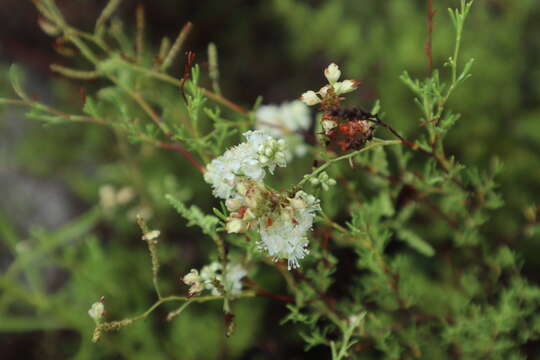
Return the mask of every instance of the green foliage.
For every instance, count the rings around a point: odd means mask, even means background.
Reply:
[[[171,204],[179,213],[183,217],[188,221],[187,226],[197,225],[205,234],[210,235],[216,234],[216,227],[219,221],[215,216],[209,215],[204,215],[202,211],[198,207],[193,205],[189,208],[185,206],[182,202],[175,198],[171,195],[166,195],[167,199]]]

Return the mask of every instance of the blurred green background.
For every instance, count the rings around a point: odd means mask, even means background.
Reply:
[[[327,358],[328,353],[315,350],[304,354],[302,341],[294,325],[278,326],[286,311],[283,305],[261,297],[236,303],[237,332],[231,339],[225,339],[219,304],[196,304],[171,323],[164,322],[165,308],[150,318],[104,338],[98,346],[89,342],[94,325],[86,313],[92,303],[104,294],[110,318],[118,318],[141,312],[154,300],[148,252],[129,213],[149,211],[152,225],[165,233],[158,249],[164,265],[161,272],[164,293],[186,292],[178,276],[207,262],[212,243],[196,230],[186,227],[162,196],[169,192],[209,210],[213,199],[198,175],[176,155],[146,147],[130,147],[111,131],[94,125],[76,124],[46,127],[24,117],[24,109],[3,106],[0,111],[0,272],[6,270],[17,254],[19,268],[0,278],[0,351],[2,358],[49,359],[77,358],[82,359],[212,359],[219,358],[260,359]],[[195,24],[185,48],[195,51],[205,72],[207,43],[214,42],[218,46],[223,94],[248,108],[260,94],[268,104],[294,99],[304,91],[321,85],[321,70],[331,61],[340,64],[347,77],[361,80],[365,85],[348,101],[368,108],[379,98],[388,122],[412,139],[419,130],[420,114],[409,91],[398,78],[404,69],[416,76],[428,75],[424,46],[426,39],[426,1],[290,0],[229,0],[187,1],[157,0],[144,3],[147,17],[147,46],[157,48],[162,35],[174,38],[186,20]],[[539,239],[528,235],[523,209],[540,201],[540,3],[536,0],[477,0],[467,21],[461,59],[476,58],[472,77],[452,96],[449,106],[463,116],[447,140],[447,151],[463,163],[486,168],[495,156],[502,160],[506,167],[499,180],[506,205],[491,223],[492,241],[508,244],[522,255],[525,275],[533,282],[540,282]],[[0,15],[0,96],[13,97],[7,78],[8,65],[16,61],[27,69],[26,87],[32,95],[65,111],[81,112],[80,87],[90,90],[103,84],[65,80],[49,71],[49,63],[67,63],[36,23],[38,15],[30,1],[3,0]],[[440,68],[453,48],[453,33],[445,8],[457,6],[458,0],[434,0],[436,13],[433,40],[433,64]],[[90,30],[106,1],[58,0],[58,4],[71,24]],[[106,185],[135,188],[136,196],[128,202],[106,211],[100,205],[99,189]],[[133,26],[136,1],[125,1],[117,13],[129,30]],[[256,275],[269,290],[285,294],[286,288],[271,274],[260,270]],[[182,64],[175,64],[175,73],[181,74]]]

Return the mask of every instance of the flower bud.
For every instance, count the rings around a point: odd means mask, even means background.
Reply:
[[[336,83],[334,86],[335,90],[338,95],[348,93],[353,91],[357,89],[361,84],[360,82],[353,80],[344,80],[344,81],[340,83]],[[338,90],[335,86],[339,84],[339,88]]]
[[[321,123],[324,130],[327,135],[331,130],[337,126],[337,122],[333,120],[323,120]]]
[[[201,292],[204,290],[204,285],[202,281],[202,277],[201,277],[196,269],[191,269],[189,273],[184,276],[182,280],[186,285],[190,286],[189,292],[189,296],[192,296]]]
[[[103,298],[101,298],[100,301],[94,303],[88,311],[89,316],[97,322],[104,316],[105,312],[105,308],[103,302]]]
[[[326,85],[319,90],[319,95],[324,98],[327,94],[330,87],[329,85]]]
[[[310,183],[315,186],[321,186],[324,191],[328,190],[330,186],[334,186],[336,183],[335,179],[330,178],[328,174],[324,171],[323,171],[316,177],[310,179]],[[307,201],[311,201],[308,197]]]
[[[333,84],[337,82],[341,75],[341,71],[340,71],[338,66],[334,63],[332,63],[324,70],[324,74],[330,84]]]
[[[320,99],[315,92],[310,90],[302,94],[301,98],[299,99],[302,101],[307,105],[311,106],[317,104],[321,101]]]
[[[289,202],[292,208],[297,209],[302,209],[306,207],[306,204],[304,200],[300,198],[295,197],[295,198],[290,199]]]
[[[39,17],[41,18],[38,18],[38,23],[41,28],[47,35],[52,36],[56,36],[60,34],[61,33],[61,29],[47,20],[43,18]]]
[[[228,198],[225,202],[225,204],[228,210],[231,211],[235,211],[239,209],[242,205],[242,201],[240,199],[236,198]]]
[[[160,236],[160,231],[158,230],[153,230],[148,232],[143,235],[142,239],[146,241],[150,241],[155,239]]]
[[[260,189],[255,188],[254,191],[250,192],[245,198],[244,200],[248,208],[254,209],[257,208],[262,196],[259,190]]]
[[[188,285],[190,285],[196,282],[200,281],[201,277],[199,275],[197,270],[195,269],[191,269],[190,272],[183,277],[183,282]]]
[[[243,231],[244,231],[244,221],[235,218],[230,220],[226,223],[226,229],[227,233],[239,233]]]
[[[104,185],[100,187],[99,191],[100,203],[103,208],[107,210],[107,209],[111,209],[115,207],[117,205],[116,200],[116,196],[115,189],[110,185]]]

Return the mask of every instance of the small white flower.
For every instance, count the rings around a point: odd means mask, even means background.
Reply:
[[[332,63],[324,70],[324,74],[330,84],[333,84],[337,82],[341,75],[341,71],[340,71],[338,66],[334,63]]]
[[[324,86],[320,89],[318,93],[319,93],[320,96],[324,98],[327,94],[330,87],[330,85],[326,85]]]
[[[101,320],[105,313],[105,310],[103,298],[101,298],[100,301],[94,303],[88,311],[88,315],[97,322]]]
[[[231,262],[227,264],[226,273],[226,280],[223,282],[222,268],[221,264],[217,262],[212,263],[203,267],[201,271],[201,277],[204,282],[206,289],[210,290],[213,295],[221,295],[220,290],[215,285],[216,281],[220,283],[229,294],[234,295],[240,294],[242,289],[242,284],[241,280],[247,275],[247,271],[238,263]]]
[[[231,211],[235,211],[239,209],[242,205],[242,200],[238,198],[228,198],[230,199],[226,199],[225,204],[228,210]]]
[[[299,198],[305,201],[307,205],[307,212],[312,215],[317,211],[320,210],[320,201],[314,196],[303,191],[299,191],[295,194],[295,198]]]
[[[128,204],[135,196],[135,192],[132,187],[126,186],[117,191],[116,191],[114,187],[108,184],[100,187],[99,191],[100,203],[105,211],[109,211],[113,209],[118,206]]]
[[[300,99],[302,101],[307,105],[310,106],[318,104],[321,100],[314,91],[311,90],[304,93],[303,93]]]
[[[292,157],[293,153],[297,156],[303,156],[307,151],[307,147],[301,134],[309,130],[311,123],[311,118],[309,108],[302,101],[297,100],[283,103],[279,106],[273,105],[264,105],[257,109],[256,116],[256,128],[264,131],[274,137],[284,139],[288,147],[292,152],[286,151],[286,157],[288,162]]]
[[[247,276],[247,272],[245,268],[239,264],[235,263],[229,263],[227,266],[227,272],[226,276],[227,280],[226,283],[226,287],[232,295],[237,295],[241,293],[242,289],[242,279]]]
[[[337,122],[333,120],[323,120],[321,123],[323,128],[325,132],[325,134],[327,134],[333,129],[336,127],[337,127]]]
[[[343,82],[334,84],[334,88],[336,92],[337,95],[339,95],[351,92],[355,90],[359,87],[361,83],[357,81],[353,80],[344,80]]]
[[[290,204],[293,209],[304,209],[306,206],[306,204],[304,200],[294,197],[296,198],[289,199]]]
[[[227,233],[240,233],[244,231],[245,231],[246,227],[243,220],[238,218],[234,218],[226,222],[226,229]]]
[[[160,233],[160,231],[158,230],[152,230],[143,235],[143,240],[148,241],[154,240],[155,239],[159,237]]]
[[[204,285],[202,277],[201,277],[196,269],[191,269],[189,273],[184,276],[182,280],[186,285],[190,286],[189,293],[188,293],[190,297],[203,291],[204,289]]]
[[[100,205],[106,210],[114,208],[116,205],[116,194],[113,186],[109,185],[104,185],[99,188]]]
[[[329,90],[332,89],[333,93],[332,95],[338,96],[355,90],[359,87],[361,83],[357,81],[353,80],[344,80],[341,82],[338,81],[341,76],[341,72],[338,67],[335,63],[332,63],[324,70],[324,74],[328,81],[328,85],[323,86],[316,94],[314,91],[308,91],[303,94],[301,98],[307,105],[314,105],[322,101],[317,95],[317,94],[324,99],[329,95]]]
[[[245,186],[249,189],[244,193],[244,200],[245,204],[248,208],[255,209],[257,208],[264,195],[263,192],[263,187],[258,184],[254,183],[245,182]]]

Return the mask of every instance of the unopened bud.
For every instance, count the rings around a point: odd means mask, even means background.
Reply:
[[[355,90],[359,87],[361,83],[357,81],[353,80],[344,80],[343,82],[334,84],[334,88],[335,90],[337,95],[343,94],[354,91]]]
[[[320,89],[319,92],[320,96],[324,98],[327,94],[330,87],[329,85],[326,85]]]
[[[204,285],[202,281],[202,277],[201,277],[196,269],[191,269],[191,271],[183,277],[183,281],[186,285],[190,286],[189,292],[189,296],[192,296],[201,292],[204,290]]]
[[[330,84],[333,84],[337,82],[341,75],[341,71],[339,69],[338,65],[334,64],[336,63],[332,63],[324,70],[324,74]]]
[[[99,301],[94,303],[88,311],[89,316],[97,322],[101,320],[105,313],[104,300],[103,296]]]
[[[302,94],[301,98],[299,99],[302,101],[307,105],[311,106],[317,104],[321,101],[320,99],[315,92],[310,90]]]
[[[295,198],[297,197],[290,199],[289,202],[292,208],[297,209],[302,209],[306,207],[306,204],[304,200],[300,198]]]
[[[228,221],[226,225],[226,229],[227,233],[239,233],[243,231],[244,229],[244,221],[243,221],[240,219],[232,219]]]
[[[236,198],[228,198],[225,203],[226,206],[229,211],[235,211],[239,209],[242,205],[242,201],[240,199]]]
[[[61,30],[55,25],[45,19],[40,17],[38,20],[38,23],[41,28],[47,35],[52,36],[56,36],[60,34]]]
[[[143,235],[142,239],[146,241],[150,241],[155,239],[159,237],[160,233],[160,231],[158,230],[151,230]]]
[[[332,120],[323,120],[322,122],[322,126],[326,134],[327,133],[329,132],[337,126],[337,122]]]

